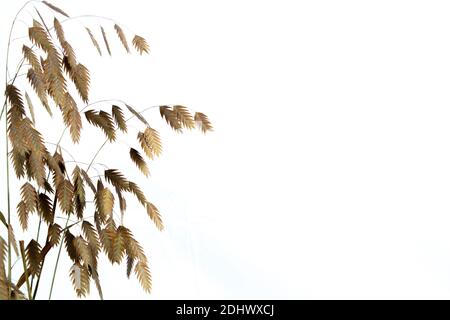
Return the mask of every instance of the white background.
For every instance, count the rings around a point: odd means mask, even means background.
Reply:
[[[115,35],[111,23],[102,20],[82,19],[65,24],[67,38],[79,50],[78,59],[89,67],[92,75],[91,101],[114,97],[125,100],[138,109],[161,104],[181,104],[208,114],[215,127],[215,132],[206,136],[196,132],[179,135],[169,130],[155,109],[146,115],[161,133],[164,144],[164,155],[149,165],[153,176],[148,180],[140,180],[138,172],[127,158],[127,144],[136,145],[134,132],[115,147],[108,146],[98,160],[120,169],[143,185],[146,193],[162,212],[167,230],[160,234],[137,203],[130,201],[125,223],[133,229],[149,255],[154,283],[152,295],[144,294],[135,278],[126,280],[124,265],[111,267],[104,261],[101,275],[106,299],[228,298],[341,299],[450,298],[450,18],[450,3],[446,1],[197,1],[83,1],[54,1],[72,16],[95,14],[116,19],[126,26],[129,40],[135,31],[148,39],[152,51],[149,56],[127,56]],[[4,66],[9,24],[24,1],[2,1],[0,5],[1,62]],[[102,45],[98,23],[107,28],[114,56],[99,58],[82,25],[91,27]],[[83,131],[84,148],[72,149],[78,160],[88,162],[103,138],[97,129]],[[64,254],[53,298],[75,299],[68,276],[69,260]],[[60,129],[48,118],[40,108],[39,128],[55,141]],[[11,69],[20,58],[21,43],[11,50]],[[47,299],[50,280],[49,276],[42,280],[40,298]],[[19,22],[12,38],[27,35],[26,27]],[[50,273],[56,256],[50,255],[44,271]],[[31,18],[25,12],[20,19],[30,25]],[[93,285],[91,299],[99,298]],[[3,185],[1,210],[5,211]],[[48,12],[41,4],[39,11]]]

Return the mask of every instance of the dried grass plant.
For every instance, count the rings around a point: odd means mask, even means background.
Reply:
[[[115,218],[113,212],[117,208],[124,215],[128,196],[135,197],[158,229],[163,230],[162,218],[157,208],[146,196],[140,187],[116,169],[105,169],[103,174],[94,178],[90,174],[95,160],[106,144],[116,142],[117,133],[127,134],[127,123],[132,119],[138,119],[143,127],[138,134],[133,148],[126,150],[130,160],[145,176],[150,175],[146,157],[150,160],[160,155],[162,151],[160,135],[149,123],[142,114],[150,108],[139,111],[122,100],[90,102],[90,72],[86,66],[77,60],[77,50],[68,42],[64,30],[64,24],[69,21],[87,17],[106,22],[95,30],[79,25],[91,46],[99,55],[112,54],[110,44],[115,36],[128,53],[148,54],[150,50],[146,40],[138,35],[133,35],[131,43],[120,24],[111,19],[94,16],[82,16],[72,17],[62,10],[47,1],[27,1],[17,14],[12,24],[7,49],[5,101],[1,113],[1,120],[5,122],[6,133],[5,137],[6,173],[2,170],[7,186],[7,202],[0,216],[4,237],[0,237],[0,299],[36,299],[43,270],[53,273],[49,298],[51,298],[61,253],[65,252],[73,264],[68,272],[78,297],[86,297],[90,291],[90,283],[94,284],[103,300],[100,278],[99,255],[103,252],[112,264],[126,263],[126,276],[134,273],[145,291],[150,293],[152,282],[148,260],[142,247],[133,235],[132,231]],[[62,137],[68,132],[74,145],[79,143],[82,129],[90,124],[105,134],[105,141],[95,152],[90,163],[66,162],[64,157],[69,145],[61,146]],[[205,133],[213,129],[206,115],[199,112],[192,114],[185,106],[159,106],[161,117],[177,132],[198,128]],[[19,16],[26,8],[32,8],[33,21],[28,30],[28,36],[21,40],[23,57],[10,78],[8,64],[12,42],[11,35]],[[58,143],[50,147],[34,117],[36,112],[46,112],[51,115],[61,111],[65,129]],[[55,266],[49,269],[43,269],[47,254],[53,250],[58,253]],[[15,282],[12,276],[12,260],[21,261],[22,274]],[[20,227],[31,240],[26,243],[22,240],[17,241],[14,230]],[[25,70],[29,84],[20,88],[16,86],[16,80]],[[20,190],[10,189],[13,172],[20,183]],[[45,21],[41,12],[47,9],[54,17],[53,21]],[[29,219],[33,215],[39,216],[39,226],[29,226]],[[11,203],[11,193],[20,192],[20,200],[17,204]],[[60,225],[55,222],[56,214],[65,215],[65,224]],[[11,222],[13,215],[17,215],[20,226],[13,226]],[[46,229],[45,242],[39,242],[39,233]],[[73,232],[74,226],[80,227],[80,233]],[[69,225],[70,218],[77,221]]]

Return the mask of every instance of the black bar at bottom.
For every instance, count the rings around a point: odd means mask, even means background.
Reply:
[[[374,301],[368,300],[353,301],[349,300],[338,301],[334,300],[202,300],[119,301],[0,301],[0,307],[1,313],[6,312],[23,316],[27,314],[38,316],[44,315],[61,319],[65,314],[73,316],[87,316],[91,317],[97,315],[103,317],[110,314],[116,319],[130,320],[137,319],[234,319],[238,320],[253,319],[299,319],[303,318],[332,319],[336,317],[347,319],[366,319],[367,317],[380,319],[411,316],[429,319],[438,319],[445,315],[450,305],[449,301],[421,301],[391,300],[387,301],[379,300]]]

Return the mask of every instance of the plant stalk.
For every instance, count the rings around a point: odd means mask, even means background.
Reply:
[[[56,276],[56,274],[59,262],[63,244],[63,240],[61,238],[61,241],[58,252],[57,258],[54,269],[52,277],[52,280],[50,289],[49,296],[48,300],[51,300],[54,284]],[[69,214],[66,221],[65,229],[67,229],[69,221],[70,215],[71,214]]]
[[[27,289],[29,300],[31,300],[33,299],[32,294],[32,292],[28,277],[28,269],[26,263],[25,253],[24,246],[24,242],[22,239],[19,243],[21,255],[22,257],[23,266],[26,279]]]
[[[42,259],[41,270],[38,276],[37,281],[34,292],[33,297],[33,299],[35,299],[37,294],[43,269],[45,261],[46,255],[43,255],[41,259]],[[56,212],[57,200],[56,191],[55,193],[52,210],[53,222]],[[50,240],[49,233],[48,231],[47,236],[46,245],[50,243]],[[49,226],[49,231],[50,229],[51,223]],[[62,244],[62,240],[61,238],[61,242]]]
[[[9,152],[9,144],[7,130],[7,117],[5,117],[5,147],[6,169],[7,191],[7,222],[9,227],[11,225],[11,221],[10,190],[10,181],[9,158],[8,156]],[[8,299],[10,299],[11,293],[11,274],[12,270],[11,263],[11,237],[9,231],[8,234]]]

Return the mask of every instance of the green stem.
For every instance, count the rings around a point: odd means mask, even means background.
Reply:
[[[52,278],[52,281],[49,296],[49,300],[51,300],[55,278],[56,277],[56,273],[60,257],[62,248],[62,240],[61,242],[57,257],[57,259],[54,270]],[[65,227],[66,228],[62,229],[61,233],[64,232],[74,226],[79,224],[84,220],[81,220],[70,225],[68,225],[68,224],[70,220],[70,214],[67,218],[66,222]]]
[[[43,272],[43,269],[45,261],[46,256],[45,254],[42,260],[42,263],[40,272],[38,276],[37,281],[34,292],[33,299],[35,299],[37,294],[40,282],[41,276]],[[53,222],[56,212],[57,200],[56,191],[55,193],[52,210]],[[48,244],[49,240],[49,236],[50,228],[47,234],[46,246]],[[61,243],[62,245],[62,240]]]
[[[93,164],[97,156],[98,156],[101,151],[105,146],[109,140],[110,139],[106,139],[104,143],[102,144],[93,157],[86,171],[87,173]]]
[[[49,296],[49,300],[51,300],[54,284],[56,276],[57,269],[59,262],[63,244],[63,243],[62,239],[59,248],[56,262],[53,273]],[[67,229],[69,221],[70,215],[68,215],[66,222],[65,229]]]
[[[38,227],[36,239],[37,242],[39,242],[40,231],[42,222],[42,217],[40,217]],[[39,188],[38,191],[39,193]],[[47,178],[48,180],[48,177]]]

